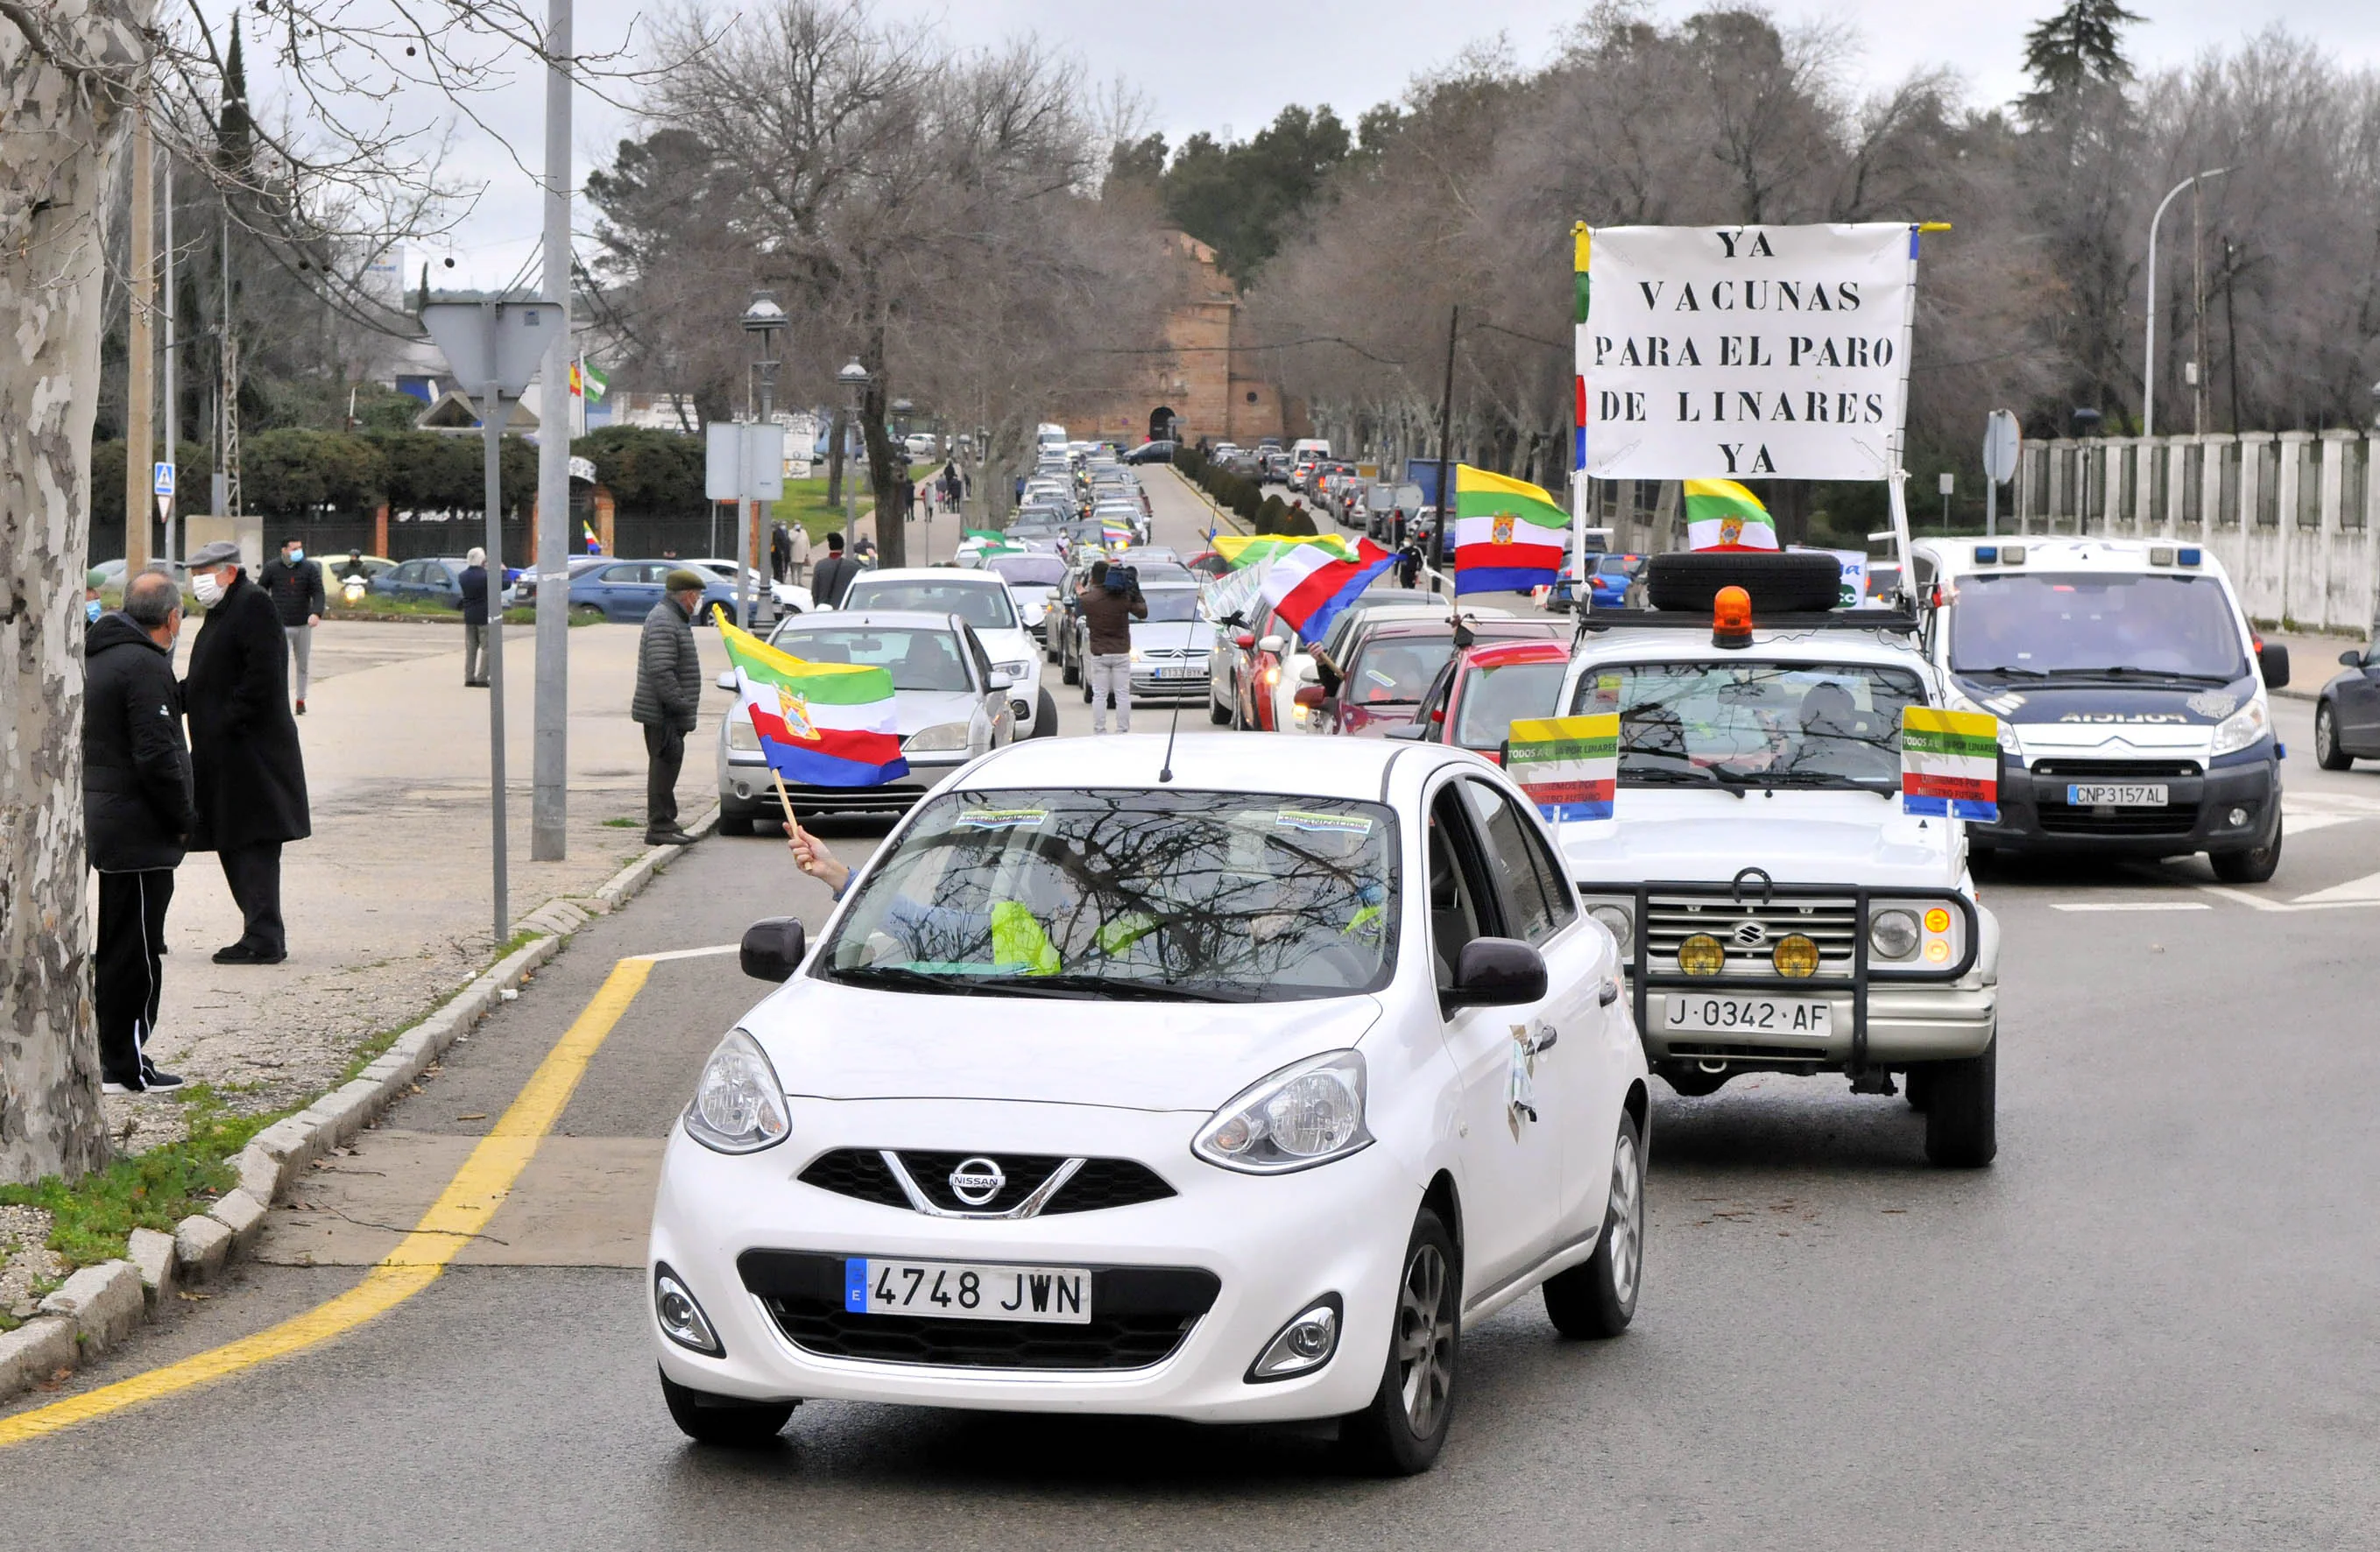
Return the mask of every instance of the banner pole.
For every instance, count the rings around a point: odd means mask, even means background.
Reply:
[[[1586,408],[1584,382],[1590,294],[1588,274],[1591,251],[1591,230],[1584,221],[1573,224],[1574,275],[1574,333],[1573,355],[1574,422],[1573,464],[1571,481],[1572,600],[1573,613],[1585,613],[1593,597],[1585,568],[1585,536],[1587,514],[1586,441]]]
[[[799,837],[802,832],[798,821],[791,806],[789,794],[783,781],[782,773],[771,767],[772,780],[783,811],[789,838]]]
[[[1906,470],[1904,461],[1910,380],[1913,345],[1917,263],[1922,233],[1951,230],[1949,223],[1912,223],[1909,227],[1903,314],[1900,330],[1900,377],[1894,425],[1890,440],[1891,467],[1888,474],[1893,534],[1902,588],[1906,593],[1914,583],[1910,556],[1912,539],[1905,500]]]

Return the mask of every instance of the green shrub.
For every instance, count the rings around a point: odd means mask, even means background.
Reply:
[[[650,516],[702,516],[710,505],[705,494],[705,449],[701,440],[657,429],[619,426],[601,428],[572,443],[572,453],[594,462],[597,480],[609,490],[620,510]]]

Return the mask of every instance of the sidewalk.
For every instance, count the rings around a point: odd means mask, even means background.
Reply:
[[[339,1079],[358,1042],[412,1020],[493,957],[488,763],[488,693],[462,685],[460,629],[441,624],[341,623],[318,626],[308,715],[299,720],[314,833],[284,848],[283,893],[291,957],[277,967],[215,966],[211,953],[239,937],[241,924],[213,854],[192,854],[180,868],[168,923],[164,1003],[152,1053],[161,1067],[228,1090],[238,1111],[271,1110],[306,1102]],[[528,860],[536,644],[530,626],[504,631],[510,911],[515,921],[556,896],[586,896],[641,850],[645,757],[641,731],[628,717],[638,629],[592,624],[570,631],[567,861]],[[703,719],[688,742],[678,790],[682,814],[699,814],[714,797],[713,740],[729,697],[707,687],[725,662],[714,631],[697,630],[707,683]],[[152,1146],[180,1126],[179,1108],[131,1097],[104,1101],[119,1152]]]
[[[2367,645],[2364,633],[2325,635],[2285,634],[2275,631],[2261,632],[2264,641],[2287,647],[2290,659],[2290,683],[2274,694],[2312,702],[2317,697],[2323,685],[2340,671],[2339,655],[2350,649],[2362,649]]]

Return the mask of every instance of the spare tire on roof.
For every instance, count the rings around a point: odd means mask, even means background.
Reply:
[[[1755,622],[1764,614],[1819,612],[1834,609],[1840,601],[1841,568],[1835,556],[1823,552],[1682,552],[1652,555],[1645,576],[1648,601],[1657,610],[1708,613],[1718,590],[1730,586],[1743,588],[1750,598]]]

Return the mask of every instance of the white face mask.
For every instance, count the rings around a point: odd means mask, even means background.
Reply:
[[[211,571],[199,573],[192,580],[191,586],[193,593],[201,606],[212,607],[221,600],[225,589],[217,575]]]

